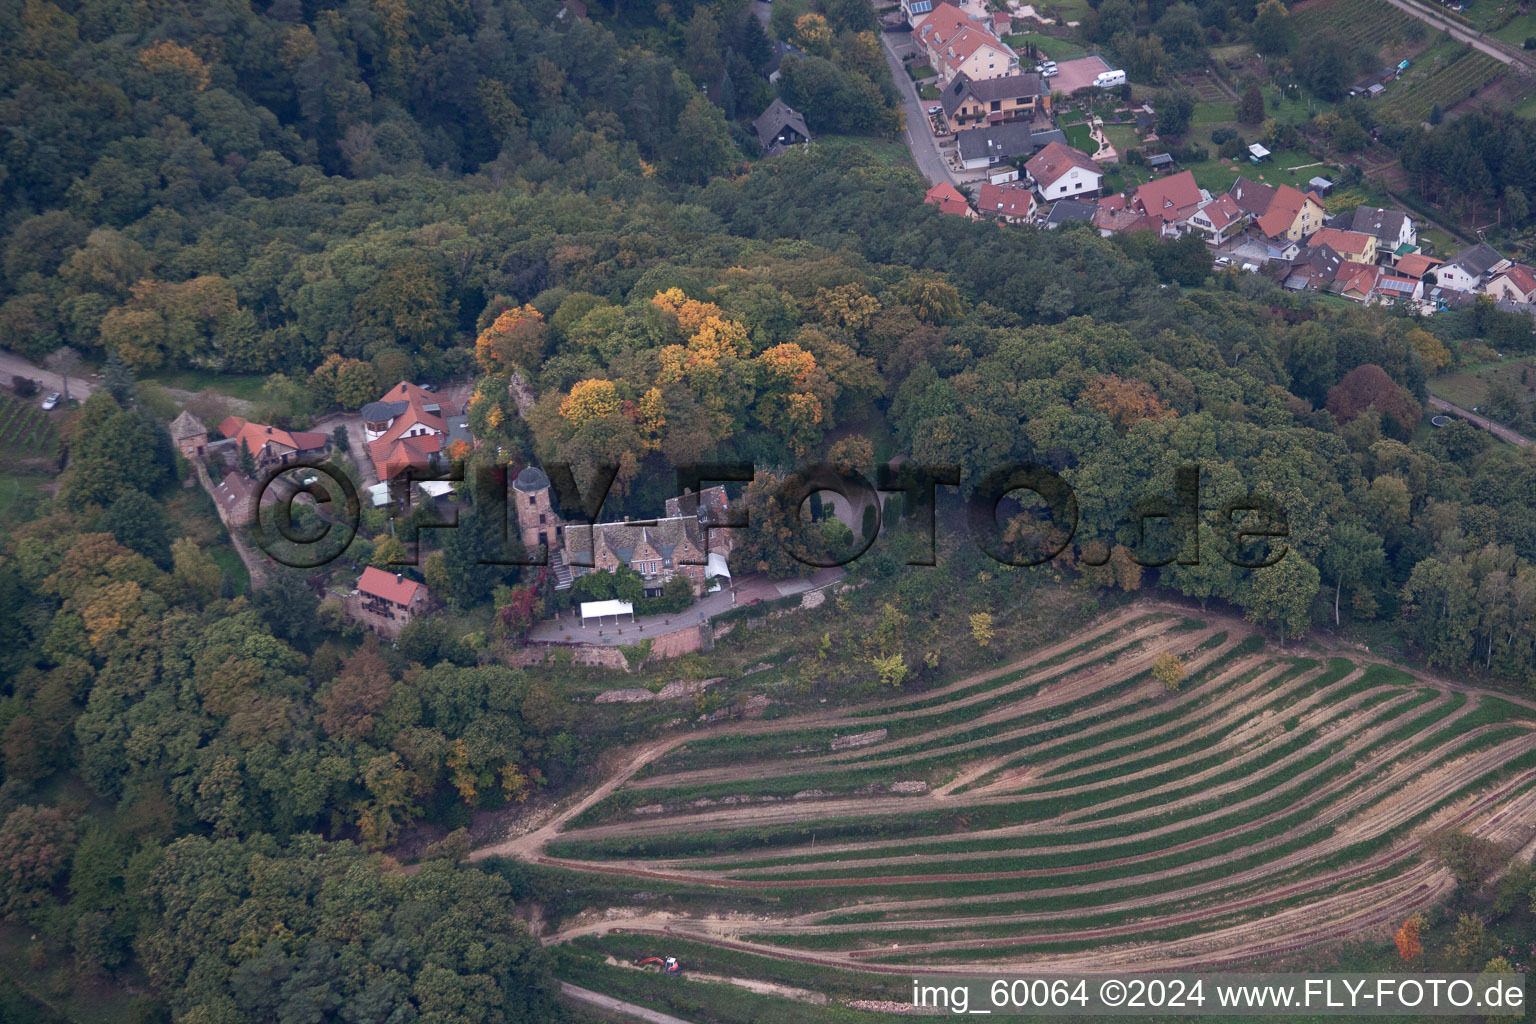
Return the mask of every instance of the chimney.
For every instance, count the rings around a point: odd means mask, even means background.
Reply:
[[[397,572],[396,577],[397,584],[403,585],[403,573]]]
[[[271,434],[272,432],[272,428],[269,424],[266,428],[266,432],[267,434]]]

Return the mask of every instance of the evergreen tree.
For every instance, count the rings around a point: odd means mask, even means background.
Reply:
[[[103,386],[123,408],[128,408],[134,404],[135,394],[136,374],[132,367],[118,353],[114,352],[108,357],[103,370]]]

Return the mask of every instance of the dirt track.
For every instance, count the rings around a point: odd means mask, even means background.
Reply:
[[[778,721],[731,724],[704,735],[765,736],[822,727],[846,735],[900,722],[903,734],[849,750],[744,756],[732,764],[676,769],[637,780],[634,773],[676,755],[700,734],[657,740],[622,755],[606,782],[524,835],[475,851],[473,859],[500,855],[601,874],[738,891],[829,892],[816,909],[774,917],[627,915],[574,925],[547,942],[594,930],[657,931],[801,961],[907,974],[911,966],[870,962],[895,957],[958,970],[996,958],[995,948],[1012,947],[1000,964],[1142,968],[1223,964],[1268,957],[1382,928],[1444,896],[1452,884],[1447,871],[1422,857],[1426,821],[1536,849],[1536,766],[1495,781],[1511,760],[1536,752],[1532,722],[1453,727],[1480,710],[1483,690],[1427,677],[1365,685],[1357,651],[1355,670],[1319,686],[1326,663],[1299,667],[1283,652],[1233,656],[1248,627],[1226,619],[1199,630],[1175,630],[1185,610],[1151,602],[1131,606],[1049,649],[929,693]],[[635,839],[806,825],[823,820],[883,820],[942,810],[946,815],[1003,814],[1015,822],[909,839],[856,838],[682,857],[581,860],[545,854],[551,840]],[[902,778],[941,773],[921,795],[793,792],[799,774],[890,770]],[[1146,669],[1164,649],[1185,653],[1194,686],[1170,698],[1149,682],[1105,693]],[[641,816],[612,806],[596,824],[572,830],[570,822],[625,787],[658,801]],[[720,793],[768,781],[761,797],[669,799],[669,790],[687,786]],[[773,943],[816,936],[839,947],[811,952]],[[933,886],[965,883],[987,889],[925,898]],[[1052,947],[1098,939],[1093,955],[1052,951]],[[889,943],[902,932],[931,933],[915,943]],[[1450,729],[1450,736],[1417,753],[1413,748]],[[956,723],[953,712],[977,706],[976,716]],[[1055,901],[1054,909],[1024,909],[1038,901]],[[1258,813],[1279,792],[1285,803]],[[1003,937],[974,934],[1003,926]],[[1224,630],[1220,645],[1199,649]],[[1084,927],[1084,915],[1107,919]]]

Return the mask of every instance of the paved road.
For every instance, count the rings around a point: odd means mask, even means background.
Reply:
[[[562,617],[538,623],[528,631],[528,639],[534,641],[584,643],[608,646],[631,644],[704,622],[735,607],[797,594],[827,586],[843,576],[845,571],[836,567],[820,569],[809,578],[777,581],[756,577],[744,577],[734,586],[706,596],[679,614],[643,616],[597,625],[582,626],[578,609],[573,609]]]
[[[1395,6],[1434,27],[1446,32],[1457,40],[1468,43],[1478,50],[1508,65],[1519,65],[1523,68],[1529,68],[1530,64],[1518,51],[1508,44],[1483,34],[1439,13],[1428,7],[1409,0],[1388,0]]]
[[[1428,403],[1432,408],[1458,416],[1491,433],[1503,440],[1520,447],[1526,447],[1532,444],[1532,440],[1506,427],[1496,423],[1470,411],[1454,405],[1440,398],[1431,396]]]
[[[63,379],[55,373],[38,367],[12,352],[0,350],[0,375],[8,385],[12,376],[27,377],[39,382],[44,394],[55,391],[63,392]],[[69,394],[72,399],[83,399],[98,387],[84,378],[72,375],[69,379]]]
[[[680,1018],[645,1007],[624,1001],[561,981],[561,993],[568,998],[607,1010],[624,1014],[651,1024],[691,1024]]]
[[[920,172],[934,185],[942,182],[957,183],[941,155],[936,140],[928,128],[928,120],[923,108],[929,104],[918,97],[916,84],[907,73],[893,42],[893,37],[909,38],[908,34],[881,32],[882,46],[897,89],[901,93],[906,124],[905,135],[910,152]]]

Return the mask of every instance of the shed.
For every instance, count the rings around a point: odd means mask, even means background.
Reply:
[[[1313,176],[1308,183],[1309,189],[1315,192],[1320,196],[1326,196],[1334,187],[1334,183],[1327,179],[1320,176]]]
[[[1155,170],[1170,170],[1174,165],[1173,155],[1165,153],[1149,156],[1147,159],[1147,166]]]
[[[1261,144],[1255,143],[1248,147],[1250,156],[1250,160],[1254,163],[1258,163],[1270,157],[1271,153],[1268,149]]]

